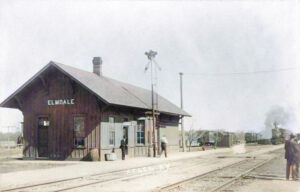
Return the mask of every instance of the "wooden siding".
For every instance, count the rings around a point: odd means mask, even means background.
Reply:
[[[168,141],[168,145],[179,145],[179,132],[178,127],[174,126],[164,126],[164,128],[161,128],[160,131],[160,136],[163,137],[165,135]]]
[[[46,71],[38,78],[36,79],[18,95],[14,105],[18,105],[24,116],[24,148],[23,153],[25,158],[33,159],[39,157],[38,150],[38,117],[48,117],[50,124],[48,128],[48,157],[51,159],[81,159],[86,156],[91,149],[95,148],[99,149],[101,160],[103,160],[104,153],[110,152],[113,147],[119,152],[120,141],[123,135],[123,126],[125,121],[129,122],[128,135],[129,156],[147,156],[152,124],[151,118],[145,120],[145,145],[136,145],[136,137],[137,119],[145,116],[145,110],[118,106],[107,106],[95,96],[58,70],[53,68]],[[73,116],[81,116],[85,117],[85,144],[84,148],[74,148],[73,131],[74,127]],[[164,126],[171,127],[170,131],[178,132],[178,116],[161,115],[159,125]],[[108,117],[114,117],[115,120],[114,127],[116,131],[115,145],[109,146]],[[48,99],[52,100],[59,99],[75,99],[75,105],[48,105]],[[173,136],[169,139],[175,147],[179,144],[173,143]]]
[[[48,143],[49,159],[81,158],[86,155],[91,148],[100,148],[100,123],[101,119],[99,103],[95,97],[87,91],[76,84],[69,78],[56,70],[52,70],[51,72],[44,74],[42,78],[47,82],[47,87],[38,79],[28,88],[23,92],[21,96],[23,103],[22,111],[24,116],[24,138],[25,142],[24,149],[24,156],[28,158],[39,158],[37,148],[38,143],[37,126],[39,117],[48,117],[50,124],[48,128]],[[85,116],[85,149],[76,149],[73,145],[73,126],[74,128],[73,120],[74,116]],[[59,105],[49,106],[47,102],[50,99],[75,99],[75,105]]]

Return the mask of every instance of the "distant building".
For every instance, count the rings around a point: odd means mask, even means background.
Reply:
[[[245,137],[243,133],[238,133],[223,131],[218,131],[204,130],[200,130],[199,133],[200,137],[199,137],[198,141],[205,144],[215,145],[215,144],[220,147],[230,147],[237,144],[241,144],[245,143]]]
[[[151,125],[152,119],[145,114],[151,110],[151,91],[108,78],[102,75],[102,61],[100,57],[95,57],[93,61],[93,73],[78,69],[52,61],[43,68],[10,96],[1,103],[0,107],[14,108],[21,110],[24,116],[24,147],[23,152],[24,158],[34,159],[38,158],[61,159],[81,159],[87,155],[92,149],[98,149],[100,156],[100,160],[104,160],[104,154],[111,152],[114,147],[119,156],[120,141],[124,136],[128,139],[128,156],[147,156],[152,149],[150,139],[152,135]],[[161,96],[158,96],[158,110],[160,114],[158,120],[157,132],[155,133],[156,141],[160,141],[157,137],[164,135],[168,138],[169,144],[169,149],[179,151],[178,126],[180,116],[188,116],[190,115]]]
[[[247,132],[246,134],[245,132],[245,139],[246,143],[256,143],[261,137],[262,136],[258,133],[251,132]]]

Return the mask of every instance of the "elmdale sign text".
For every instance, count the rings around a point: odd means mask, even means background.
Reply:
[[[75,103],[75,99],[58,99],[56,100],[48,100],[48,102],[47,102],[49,106],[54,105],[74,105]]]

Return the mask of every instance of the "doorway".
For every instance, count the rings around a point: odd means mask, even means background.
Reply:
[[[123,139],[125,136],[126,140],[126,144],[128,144],[128,126],[123,126]]]
[[[38,157],[48,157],[48,130],[49,124],[48,117],[41,117],[39,118],[38,119]]]
[[[126,141],[125,139],[126,143],[127,148],[126,146],[126,152],[125,152],[127,156],[128,154],[128,126],[123,126],[123,139],[125,136]]]

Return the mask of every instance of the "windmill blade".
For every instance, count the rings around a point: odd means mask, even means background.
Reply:
[[[145,67],[144,72],[146,72],[148,70],[150,63],[149,61]]]
[[[156,67],[161,71],[162,69],[161,68],[153,58],[153,62],[154,62]]]
[[[150,61],[151,59],[151,53],[149,52],[150,53],[146,52],[145,53],[145,54]]]

